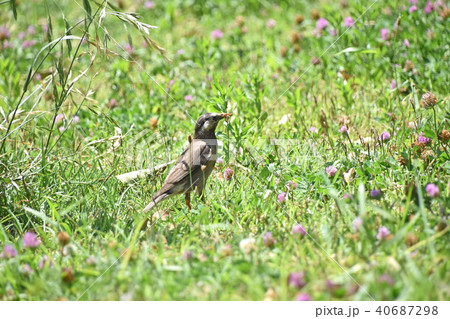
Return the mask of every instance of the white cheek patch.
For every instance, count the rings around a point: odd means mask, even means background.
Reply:
[[[212,122],[208,120],[208,121],[205,122],[203,126],[203,129],[208,131],[212,128],[213,124]]]

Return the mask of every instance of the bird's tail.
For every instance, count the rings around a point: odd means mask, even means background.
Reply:
[[[170,197],[170,195],[166,193],[164,193],[155,197],[153,197],[152,201],[144,208],[143,212],[146,212],[150,210],[154,207],[160,202]]]

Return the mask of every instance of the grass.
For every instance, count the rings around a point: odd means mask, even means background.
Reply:
[[[53,0],[1,3],[0,56],[0,250],[0,300],[295,300],[302,293],[314,300],[449,300],[449,238],[447,222],[450,172],[448,134],[450,116],[448,99],[449,63],[448,9],[438,6],[427,15],[422,2],[414,13],[406,1],[378,1],[366,11],[372,3],[349,1],[345,7],[332,1],[312,2],[281,1],[276,5],[254,1],[178,1],[158,2],[150,9],[143,2],[123,1],[103,2]],[[234,113],[231,120],[217,129],[223,163],[217,165],[208,182],[206,202],[193,198],[193,208],[189,213],[181,196],[167,201],[147,214],[141,213],[168,174],[165,169],[122,184],[118,175],[154,167],[178,158],[198,117],[207,111]],[[26,232],[35,233],[41,244],[35,248],[26,247],[23,238]],[[323,31],[316,30],[316,12],[330,23]],[[426,108],[422,96],[429,91],[438,99]],[[357,22],[350,29],[343,25],[348,15]],[[426,186],[431,183],[438,187],[439,195],[434,196]],[[303,235],[291,231],[300,223],[307,232]],[[223,179],[226,168],[234,170],[231,180]],[[381,39],[380,29],[389,29],[389,39]],[[303,283],[294,283],[293,272],[303,276]],[[221,30],[223,37],[215,39],[210,36],[214,30]],[[390,230],[388,236],[378,236],[381,226]],[[13,257],[5,253],[6,245],[18,253]],[[373,189],[382,191],[379,199],[371,198]],[[343,125],[349,129],[348,136],[338,131]],[[389,132],[390,139],[381,141],[382,132]],[[327,167],[336,167],[336,174],[327,174]],[[284,203],[277,200],[279,193],[286,193]],[[140,20],[123,12],[138,12]],[[294,189],[288,187],[289,180],[299,185]],[[353,225],[358,218],[362,223],[356,230]]]

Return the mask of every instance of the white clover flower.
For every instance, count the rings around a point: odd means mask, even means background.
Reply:
[[[247,238],[242,240],[241,241],[239,245],[239,246],[242,252],[246,253],[244,254],[248,254],[252,251],[256,249],[255,240],[254,238]]]

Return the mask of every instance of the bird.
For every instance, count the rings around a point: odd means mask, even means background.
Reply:
[[[185,202],[189,211],[191,210],[190,199],[190,193],[195,190],[199,197],[203,199],[203,192],[205,184],[215,165],[217,157],[217,139],[215,134],[215,130],[219,122],[223,119],[228,120],[232,113],[205,113],[198,118],[195,127],[193,140],[189,135],[189,144],[182,153],[174,166],[169,173],[159,191],[154,194],[150,203],[142,210],[145,212],[149,211],[159,203],[175,195],[181,194],[185,194]]]

